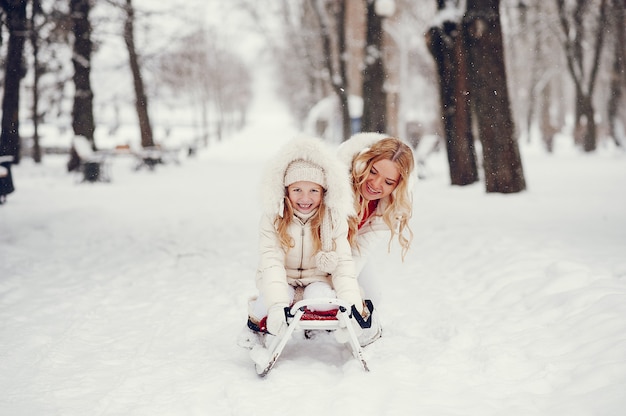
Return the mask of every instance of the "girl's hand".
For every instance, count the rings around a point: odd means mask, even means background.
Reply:
[[[280,303],[274,305],[270,308],[268,312],[266,324],[267,330],[270,334],[274,335],[278,335],[282,333],[287,326],[285,312],[285,308],[289,305]]]

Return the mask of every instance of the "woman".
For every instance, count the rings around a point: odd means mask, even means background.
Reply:
[[[380,293],[376,287],[379,280],[367,265],[368,259],[381,248],[383,243],[387,242],[387,251],[391,250],[391,245],[395,238],[399,243],[403,260],[410,246],[413,236],[409,223],[412,213],[412,197],[414,162],[413,152],[410,147],[399,139],[376,133],[358,133],[343,143],[338,150],[339,157],[349,168],[351,174],[355,209],[358,215],[351,225],[351,229],[349,234],[357,276],[366,298],[373,299],[376,305]]]

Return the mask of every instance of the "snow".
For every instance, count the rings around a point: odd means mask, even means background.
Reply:
[[[155,171],[132,171],[133,160],[121,155],[112,161],[111,183],[81,183],[65,170],[66,156],[46,156],[41,167],[26,159],[13,170],[16,189],[0,211],[0,414],[13,416],[92,415],[371,415],[486,416],[623,415],[626,404],[626,197],[622,188],[626,175],[626,155],[602,146],[596,154],[586,156],[568,147],[562,137],[553,156],[525,143],[521,146],[528,191],[514,195],[486,194],[482,183],[461,188],[450,186],[444,152],[429,156],[426,179],[415,184],[414,243],[404,264],[396,247],[375,257],[383,294],[377,306],[384,326],[383,338],[365,349],[371,372],[366,373],[345,347],[328,335],[311,340],[293,338],[269,376],[259,379],[247,351],[235,344],[246,320],[248,296],[253,295],[259,206],[258,177],[263,164],[282,142],[297,134],[282,110],[270,103],[250,114],[251,127],[174,165],[158,166]]]

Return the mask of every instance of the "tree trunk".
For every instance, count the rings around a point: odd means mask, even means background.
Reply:
[[[565,38],[564,46],[568,70],[574,82],[576,90],[575,117],[575,140],[577,144],[582,144],[584,151],[589,152],[596,150],[596,135],[595,112],[593,105],[593,96],[607,24],[606,7],[606,0],[600,0],[600,6],[598,10],[598,18],[592,50],[593,54],[589,71],[587,76],[583,43],[587,42],[584,37],[585,29],[584,21],[585,13],[589,9],[587,0],[577,0],[571,18],[567,13],[567,8],[564,0],[556,0],[560,24]]]
[[[377,132],[384,133],[387,129],[387,112],[386,105],[387,97],[384,88],[384,84],[386,76],[384,67],[382,46],[383,38],[382,18],[375,11],[375,2],[366,0],[367,6],[366,41],[364,56],[363,83],[363,112],[361,126],[361,131],[366,132]]]
[[[342,88],[340,88],[339,94],[341,102],[342,120],[342,125],[343,141],[347,140],[352,135],[351,120],[351,115],[349,111],[349,104],[348,87],[346,57],[347,53],[346,48],[346,36],[345,32],[346,18],[346,7],[345,2],[341,1],[342,2],[337,2],[336,7],[335,19],[337,23],[338,49],[338,56],[339,74]]]
[[[584,94],[579,97],[579,107],[581,113],[577,125],[580,129],[583,148],[584,152],[590,152],[596,150],[597,136],[597,128],[595,120],[595,112],[592,101],[592,96],[589,94]]]
[[[617,146],[622,146],[622,143],[626,138],[622,136],[623,130],[618,129],[617,126],[620,121],[620,105],[623,101],[623,91],[626,78],[626,30],[623,28],[626,23],[626,6],[623,0],[613,0],[613,20],[612,24],[616,31],[616,37],[614,41],[614,58],[611,71],[610,86],[610,95],[608,105],[608,121],[610,134]],[[626,124],[626,120],[622,119],[622,125]]]
[[[124,29],[124,38],[129,54],[129,59],[134,85],[136,100],[135,104],[138,117],[141,136],[141,143],[142,147],[153,147],[154,145],[152,130],[149,117],[148,108],[148,102],[144,87],[139,61],[138,55],[136,51],[134,40],[134,20],[135,18],[132,0],[126,0],[126,19]]]
[[[539,107],[539,113],[540,115],[539,124],[542,140],[548,153],[553,153],[554,147],[554,137],[558,130],[554,125],[552,118],[550,109],[551,103],[551,87],[548,81],[541,90],[540,95],[541,103]]]
[[[526,187],[518,144],[514,134],[514,127],[508,94],[499,9],[499,0],[468,0],[466,13],[463,19],[463,30],[468,52],[468,64],[470,83],[470,98],[474,106],[483,153],[483,162],[487,192],[511,193],[523,191]]]
[[[33,132],[33,142],[32,157],[35,163],[41,163],[42,157],[39,136],[39,82],[41,75],[41,66],[39,60],[39,27],[37,24],[37,17],[41,11],[41,7],[40,0],[33,0],[31,10],[30,29],[30,39],[32,47],[33,67],[33,86],[32,97],[33,101],[32,110]]]
[[[90,0],[70,0],[70,11],[72,22],[72,29],[74,36],[74,42],[72,62],[74,67],[74,73],[73,78],[75,89],[72,116],[72,125],[74,134],[86,137],[90,142],[94,150],[97,150],[94,139],[95,125],[93,111],[93,92],[91,88],[90,78],[92,46],[91,37],[91,25],[89,19],[89,15],[91,7]]]
[[[19,110],[20,87],[21,81],[26,72],[23,57],[24,46],[27,34],[27,17],[26,10],[27,0],[11,0],[2,2],[2,6],[5,10],[9,36],[5,67],[4,88],[4,93],[2,105],[2,117],[0,139],[0,155],[13,155],[13,163],[18,164],[20,160]]]
[[[458,23],[446,21],[441,26],[431,27],[427,35],[427,42],[429,49],[435,60],[439,77],[440,97],[441,110],[451,182],[452,185],[467,185],[478,181],[478,174],[474,144],[474,139],[471,127],[471,113],[468,100],[467,69],[462,42]],[[440,8],[444,7],[440,3]]]

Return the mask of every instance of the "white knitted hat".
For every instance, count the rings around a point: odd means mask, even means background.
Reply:
[[[324,170],[316,164],[302,159],[298,159],[291,162],[285,172],[284,181],[284,186],[288,186],[296,182],[303,181],[312,182],[321,185],[325,190],[327,187],[326,176]]]
[[[298,159],[290,163],[285,173],[284,181],[284,185],[288,186],[296,182],[303,181],[309,181],[320,185],[326,189],[327,187],[326,176],[324,170],[316,164],[306,160]],[[336,268],[338,261],[337,254],[333,251],[332,236],[332,220],[330,216],[330,212],[327,208],[321,224],[320,235],[322,246],[322,250],[316,254],[316,263],[318,268],[327,273],[332,273]]]

